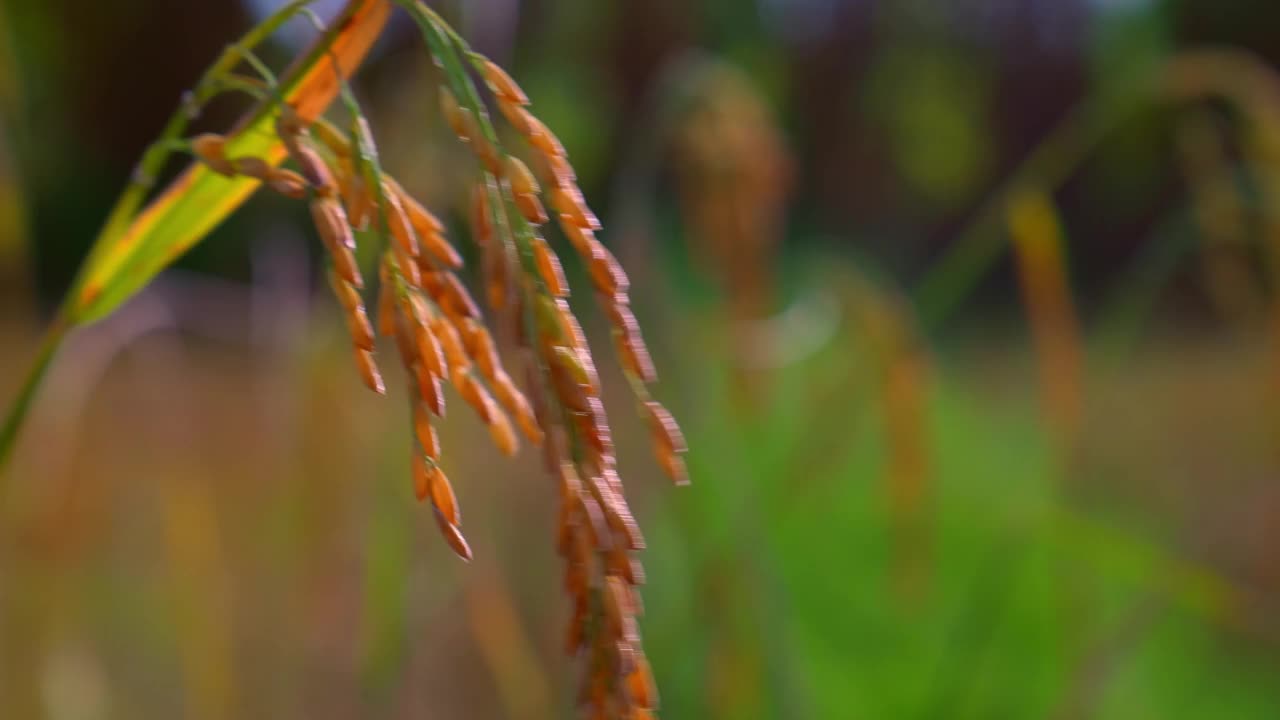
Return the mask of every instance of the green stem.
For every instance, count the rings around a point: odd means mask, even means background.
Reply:
[[[5,470],[23,422],[30,408],[37,390],[63,340],[78,323],[76,303],[88,274],[104,254],[112,250],[113,241],[124,234],[133,221],[169,157],[181,143],[180,139],[193,115],[213,97],[229,89],[253,92],[253,82],[246,82],[233,72],[242,59],[244,50],[255,48],[313,0],[295,0],[249,31],[236,43],[227,47],[215,63],[206,70],[190,95],[167,122],[160,135],[145,151],[131,179],[110,213],[88,257],[83,264],[52,326],[46,331],[35,359],[0,428],[0,503],[4,500],[7,477]],[[264,102],[239,128],[249,127],[261,116],[275,106]]]
[[[1104,96],[1084,104],[1066,118],[986,200],[972,220],[930,268],[916,286],[915,294],[921,326],[927,330],[934,329],[950,314],[1000,256],[1006,239],[1002,229],[1007,200],[1019,190],[1029,187],[1050,189],[1062,184],[1108,133],[1143,107],[1154,97],[1156,88],[1151,72],[1139,73],[1138,81],[1128,85],[1125,92]]]
[[[9,473],[5,470],[16,443],[18,435],[38,388],[47,372],[57,351],[72,326],[60,315],[46,332],[20,390],[10,407],[0,431],[0,506],[6,498]]]
[[[1125,277],[1117,286],[1124,289],[1105,303],[1091,344],[1092,352],[1100,356],[1104,362],[1114,366],[1129,358],[1137,348],[1143,329],[1156,307],[1161,293],[1178,270],[1180,261],[1203,249],[1197,243],[1198,237],[1192,210],[1182,209],[1160,221],[1140,247],[1138,256],[1132,261]],[[1247,174],[1247,168],[1240,166],[1212,181],[1216,186],[1232,192]],[[1242,210],[1257,214],[1265,211],[1266,205],[1245,197],[1239,199]],[[1201,191],[1213,191],[1212,187]]]

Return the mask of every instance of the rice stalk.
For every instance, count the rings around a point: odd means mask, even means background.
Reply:
[[[782,236],[792,172],[792,161],[782,135],[764,100],[745,75],[726,64],[711,64],[696,75],[699,90],[693,95],[675,130],[672,145],[679,200],[688,238],[700,255],[704,271],[713,276],[727,300],[734,387],[747,408],[759,405],[760,394],[768,389],[769,375],[756,357],[761,354],[759,325],[772,311],[776,300],[775,255]]]
[[[513,595],[496,568],[480,566],[481,578],[467,585],[467,620],[486,662],[493,672],[506,717],[535,719],[549,717],[551,704],[547,680],[537,662],[535,650],[521,623],[512,601]]]
[[[1049,197],[1042,192],[1027,190],[1012,198],[1009,209],[1008,222],[1023,303],[1032,332],[1034,348],[1039,367],[1039,379],[1042,408],[1061,458],[1065,460],[1074,448],[1079,430],[1082,410],[1083,354],[1079,325],[1070,291],[1059,216]]]
[[[1230,162],[1222,135],[1209,111],[1193,111],[1178,127],[1176,148],[1180,165],[1189,187],[1195,221],[1203,238],[1201,276],[1207,294],[1219,313],[1229,321],[1240,322],[1256,315],[1263,302],[1259,280],[1249,262],[1247,242],[1249,229],[1243,199]]]
[[[857,288],[859,302],[856,311],[868,348],[877,391],[877,405],[886,451],[882,480],[888,511],[890,541],[892,550],[891,567],[893,590],[906,600],[917,601],[927,589],[932,567],[932,526],[929,513],[934,500],[933,440],[928,416],[933,370],[909,309],[900,298],[887,289],[875,287],[868,283]]]
[[[1262,248],[1267,260],[1267,278],[1272,290],[1267,322],[1273,360],[1268,386],[1273,398],[1280,397],[1280,290],[1280,207],[1280,76],[1269,66],[1247,53],[1230,50],[1216,50],[1186,55],[1170,67],[1165,79],[1165,88],[1175,98],[1182,101],[1200,101],[1217,98],[1227,100],[1240,116],[1243,151],[1259,197]],[[1273,417],[1274,432],[1280,432],[1280,412]]]
[[[233,634],[227,623],[230,597],[225,581],[224,549],[212,500],[204,484],[198,483],[175,483],[169,490],[165,500],[165,543],[179,614],[177,622],[181,639],[183,679],[192,718],[220,718],[233,716],[238,706],[232,646]]]
[[[1160,63],[1139,68],[1114,84],[1114,91],[1097,96],[1073,109],[987,198],[915,286],[914,292],[924,330],[938,327],[995,264],[1004,249],[1007,208],[1012,197],[1029,186],[1051,191],[1066,181],[1109,134],[1145,109],[1221,97],[1250,116],[1260,105],[1275,109],[1280,90],[1268,66],[1254,55],[1240,50],[1211,48],[1181,52]]]
[[[568,300],[570,289],[555,251],[538,228],[554,219],[587,265],[598,301],[610,320],[618,357],[642,416],[647,419],[658,464],[677,483],[687,482],[684,439],[674,419],[648,392],[657,374],[629,302],[627,274],[594,233],[602,226],[582,196],[563,145],[529,109],[530,100],[506,71],[472,50],[440,17],[421,3],[397,0],[421,26],[431,55],[443,72],[439,95],[443,117],[477,157],[471,230],[481,249],[488,318],[458,274],[467,269],[439,218],[381,169],[376,141],[346,79],[386,18],[387,2],[350,2],[334,29],[325,28],[303,1],[295,2],[228,48],[143,160],[142,169],[104,229],[42,357],[46,363],[65,329],[108,313],[259,186],[306,205],[327,257],[329,282],[347,326],[357,374],[370,391],[386,394],[377,336],[390,336],[406,379],[413,436],[410,479],[415,497],[429,504],[444,542],[464,560],[473,556],[434,423],[445,415],[447,386],[485,423],[498,450],[513,456],[523,439],[543,447],[545,463],[560,487],[561,509],[557,545],[566,562],[565,586],[574,604],[567,649],[586,654],[581,703],[593,717],[648,717],[658,702],[637,628],[643,570],[634,554],[645,544],[623,493],[594,357]],[[264,37],[295,14],[311,18],[322,38],[295,72],[282,81],[253,52]],[[228,90],[247,94],[260,101],[259,110],[238,130],[182,138],[187,119],[213,97]],[[189,153],[198,162],[135,219],[133,215],[160,163],[175,150]],[[479,92],[477,77],[525,143],[523,157],[502,148]],[[370,319],[365,296],[376,288],[356,261],[357,230],[379,255],[376,283],[377,318]],[[514,329],[518,348],[504,355],[493,338],[498,323]],[[341,97],[345,124],[321,117],[332,98]],[[193,198],[215,204],[198,216],[187,213]],[[246,77],[234,71],[243,62],[254,74]],[[175,233],[179,221],[199,226]]]
[[[245,55],[308,5],[310,0],[294,0],[226,49],[186,95],[157,140],[145,151],[131,179],[108,218],[39,347],[0,429],[0,471],[7,464],[20,430],[41,383],[65,337],[77,327],[95,321],[111,313],[187,249],[200,240],[260,186],[252,177],[230,179],[211,171],[204,163],[194,163],[148,204],[142,207],[164,166],[176,150],[192,148],[180,139],[190,121],[212,100],[228,92],[256,89],[260,84],[235,73]],[[339,85],[336,74],[353,74],[386,21],[392,6],[389,0],[348,0],[331,29],[323,33],[296,61],[271,97],[264,97],[229,135],[224,148],[238,154],[261,156],[271,165],[283,159],[283,149],[268,130],[283,100],[293,104],[296,114],[308,119],[318,116],[335,97]],[[0,502],[5,501],[7,474],[0,472]]]
[[[586,652],[579,702],[589,717],[648,717],[657,703],[651,673],[644,656],[637,625],[643,569],[634,555],[645,543],[624,496],[594,357],[568,300],[570,290],[555,252],[538,228],[553,220],[587,266],[596,298],[610,322],[618,358],[642,415],[648,419],[658,463],[676,483],[688,482],[682,456],[686,448],[677,424],[647,389],[657,374],[629,303],[627,275],[610,251],[593,235],[602,226],[584,199],[563,144],[530,110],[530,100],[506,71],[473,50],[423,3],[407,4],[423,31],[430,51],[442,70],[441,111],[456,136],[475,154],[477,178],[473,189],[472,232],[482,253],[486,295],[495,321],[514,328],[532,416],[528,423],[530,439],[542,442],[546,467],[558,479],[561,501],[557,546],[567,564],[564,584],[573,606],[566,644],[568,653]],[[486,85],[492,101],[524,144],[521,157],[502,147],[475,79]],[[478,362],[484,380],[500,387],[507,375],[485,372],[486,362]],[[473,346],[491,348],[491,339]]]

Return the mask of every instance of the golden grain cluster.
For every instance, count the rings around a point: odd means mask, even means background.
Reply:
[[[507,73],[490,61],[472,57],[498,108],[529,149],[525,161],[499,147],[482,106],[463,107],[447,87],[439,88],[443,118],[479,160],[469,224],[481,252],[480,272],[490,315],[487,319],[459,276],[464,261],[445,235],[445,225],[389,176],[369,172],[367,124],[357,117],[349,134],[322,120],[306,127],[286,105],[275,128],[296,170],[275,168],[258,158],[227,158],[222,137],[207,134],[191,140],[192,153],[217,173],[250,176],[289,198],[305,199],[331,262],[330,283],[345,315],[360,375],[369,389],[385,394],[372,324],[364,301],[365,280],[357,264],[355,230],[373,229],[388,240],[378,265],[377,334],[393,338],[410,387],[415,444],[412,460],[413,487],[419,499],[429,499],[444,539],[461,558],[471,558],[456,497],[441,465],[441,449],[434,423],[446,413],[445,388],[450,385],[487,426],[497,447],[509,456],[518,450],[516,427],[531,444],[542,445],[546,466],[558,482],[561,501],[556,545],[566,564],[564,585],[573,606],[566,649],[586,656],[581,700],[589,717],[649,718],[658,700],[637,627],[643,570],[635,555],[645,544],[623,492],[594,357],[568,299],[570,289],[557,255],[539,229],[553,218],[588,270],[598,302],[610,323],[619,361],[649,425],[659,465],[676,482],[686,482],[683,436],[672,416],[646,392],[657,375],[628,298],[629,279],[614,256],[594,235],[601,225],[585,201],[564,148],[551,131],[528,110],[529,99]],[[507,361],[520,365],[523,391],[507,371],[494,334],[515,340]]]

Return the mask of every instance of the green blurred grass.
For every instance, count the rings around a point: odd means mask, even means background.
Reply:
[[[1178,489],[1190,506],[1253,491],[1239,479],[1270,462],[1242,431],[1261,421],[1251,399],[1266,356],[1251,344],[1139,341],[1131,362],[1091,374],[1088,426],[1080,459],[1063,468],[1040,424],[1032,362],[1012,339],[979,338],[980,352],[935,348],[925,428],[930,490],[913,523],[894,524],[886,487],[886,441],[859,337],[840,335],[816,354],[778,371],[756,412],[743,411],[716,346],[710,318],[693,313],[667,327],[662,345],[687,351],[658,358],[668,380],[659,391],[686,424],[693,486],[673,490],[659,477],[616,377],[606,377],[623,472],[649,542],[643,628],[668,717],[934,717],[1259,718],[1280,716],[1275,642],[1251,631],[1232,552],[1267,554],[1266,547],[1237,547],[1224,555],[1196,553],[1197,520],[1167,498],[1197,447],[1224,461],[1222,475]],[[25,620],[40,629],[27,649],[5,634],[6,653],[25,653],[35,675],[48,674],[50,652],[69,643],[91,656],[115,717],[219,716],[219,702],[240,716],[302,717],[327,708],[333,716],[392,717],[416,707],[475,717],[561,717],[571,707],[576,667],[558,651],[565,611],[551,538],[553,489],[528,449],[515,462],[493,457],[482,428],[463,412],[451,414],[442,431],[478,563],[463,567],[441,545],[429,517],[412,499],[407,474],[408,427],[403,409],[360,393],[331,318],[315,318],[315,338],[278,364],[198,345],[149,362],[176,363],[171,374],[146,373],[148,354],[171,339],[151,339],[112,366],[84,409],[70,476],[42,476],[39,448],[30,448],[14,487],[38,492],[9,538],[34,525],[52,534],[83,524],[79,544],[59,555],[27,543],[8,545],[3,562],[20,591],[3,604],[8,623]],[[527,645],[535,663],[498,668],[485,656],[467,607],[492,588],[495,571],[523,636],[509,642],[512,655]],[[91,493],[78,514],[58,515],[57,488],[68,481]],[[173,545],[174,507],[207,514],[187,540]],[[521,692],[546,692],[551,712],[517,712]],[[284,410],[264,411],[262,388],[281,394]],[[203,676],[227,673],[226,690]],[[1226,505],[1214,517],[1235,520]]]
[[[961,368],[943,366],[928,407],[934,492],[923,513],[929,546],[915,593],[900,590],[893,545],[909,540],[895,534],[886,509],[884,440],[875,419],[851,397],[830,397],[850,406],[835,418],[848,426],[846,457],[816,475],[788,474],[789,463],[814,435],[814,408],[786,401],[757,428],[736,425],[727,392],[714,399],[690,440],[694,486],[662,504],[678,506],[675,514],[657,513],[648,564],[655,579],[646,621],[651,652],[674,716],[968,718],[1021,717],[1178,718],[1276,716],[1280,702],[1274,692],[1275,648],[1260,648],[1231,631],[1233,590],[1218,573],[1187,561],[1162,519],[1148,508],[1092,509],[1070,498],[1063,484],[1082,480],[1065,476],[1040,425],[1031,388],[996,397]],[[755,655],[764,668],[760,677],[743,678],[741,691],[759,699],[729,713],[706,699],[718,643],[730,647],[730,656]],[[824,358],[788,370],[779,395],[800,398],[818,363],[853,366],[852,358]],[[707,595],[706,574],[733,576],[730,595]],[[1170,457],[1141,460],[1157,476]],[[1199,492],[1231,491],[1227,484]]]

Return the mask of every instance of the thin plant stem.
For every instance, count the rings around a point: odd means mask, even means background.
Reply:
[[[21,425],[29,410],[39,386],[49,369],[57,350],[71,327],[62,316],[58,316],[51,327],[47,329],[24,382],[10,408],[0,429],[0,509],[4,506],[11,473],[8,469],[8,461],[13,451]]]
[[[1155,95],[1154,73],[1145,69],[1138,74],[1138,80],[1125,86],[1125,92],[1103,96],[1084,103],[1065,119],[982,204],[973,218],[915,286],[914,295],[921,325],[927,330],[935,329],[951,314],[998,258],[1006,241],[1002,223],[1009,198],[1024,187],[1054,188],[1063,183],[1109,132],[1142,109]]]
[[[137,217],[143,203],[168,159],[182,145],[181,138],[191,120],[209,99],[229,89],[253,93],[261,91],[253,81],[235,74],[235,68],[243,59],[242,51],[256,47],[314,0],[295,0],[249,31],[236,43],[228,47],[206,71],[166,124],[160,135],[145,151],[129,182],[114,206],[51,325],[47,330],[18,394],[8,409],[0,433],[0,497],[6,490],[6,468],[19,432],[39,386],[66,335],[84,319],[77,304],[87,279],[100,260],[115,249],[116,240],[125,235]],[[291,74],[293,78],[302,78],[319,53],[327,52],[330,41],[340,36],[343,25],[340,21],[331,33],[300,58]],[[237,132],[252,127],[261,118],[276,109],[276,101],[263,102],[236,127]],[[360,0],[351,0],[343,10],[342,19],[351,17],[364,6]],[[135,254],[119,271],[126,273],[134,270],[139,258]]]

